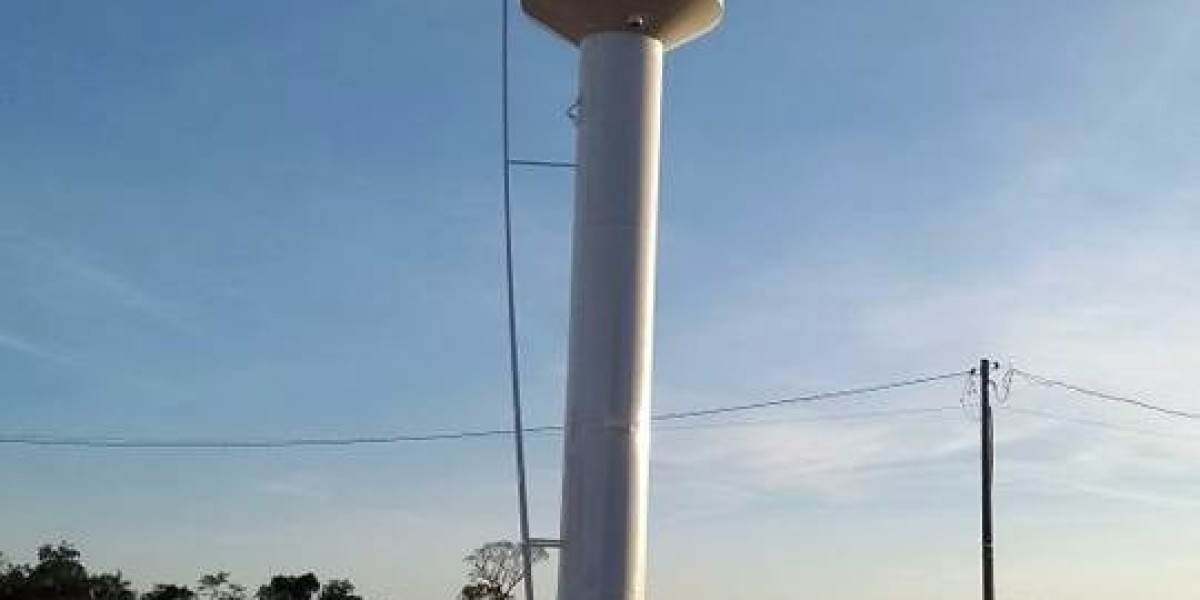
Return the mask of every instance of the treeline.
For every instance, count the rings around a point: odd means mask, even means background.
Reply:
[[[10,563],[0,553],[0,600],[315,600],[363,600],[349,580],[330,580],[323,584],[313,573],[274,576],[251,595],[246,588],[231,581],[229,572],[221,572],[203,575],[192,587],[173,584],[160,584],[145,592],[138,593],[119,571],[114,573],[90,573],[81,560],[81,553],[69,543],[63,542],[56,545],[44,545],[37,550],[37,563],[32,565]]]
[[[61,542],[56,545],[42,545],[37,552],[37,563],[32,565],[10,563],[0,553],[0,600],[362,600],[349,580],[336,578],[322,584],[314,573],[274,576],[251,595],[247,588],[232,582],[228,571],[202,575],[193,586],[160,583],[144,593],[136,591],[121,573],[90,573],[81,560],[81,554],[72,544]],[[519,545],[508,541],[486,543],[463,558],[467,566],[467,583],[456,592],[457,600],[514,600],[514,590],[524,579],[524,554]],[[548,556],[544,548],[533,548],[529,553],[532,565],[547,560]]]

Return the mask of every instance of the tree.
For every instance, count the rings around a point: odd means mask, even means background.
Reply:
[[[57,545],[43,545],[37,550],[38,564],[29,571],[17,595],[22,600],[91,600],[91,583],[88,578],[86,570],[79,560],[80,552],[67,542],[61,542]]]
[[[259,600],[311,600],[312,596],[320,589],[320,582],[312,572],[297,576],[274,576],[268,584],[260,587],[256,595]]]
[[[195,600],[197,594],[185,586],[181,586],[164,584],[158,584],[152,591],[143,594],[142,600]]]
[[[90,574],[80,560],[81,554],[74,546],[66,542],[61,542],[55,545],[44,545],[37,549],[37,564],[32,567],[11,565],[4,561],[0,561],[0,600],[136,600],[136,594],[120,572],[112,573]]]
[[[185,586],[162,584],[139,596],[120,571],[108,573],[89,573],[81,559],[81,552],[66,541],[38,547],[37,561],[34,565],[14,564],[0,552],[0,600],[247,600],[248,596],[244,587],[231,582],[229,573],[223,571],[202,575],[197,582],[196,592]],[[310,572],[299,575],[275,575],[254,594],[256,600],[363,600],[362,596],[355,594],[355,586],[347,579],[332,579],[322,586],[316,575]],[[482,600],[491,600],[505,597],[499,588],[486,587],[487,594],[470,596]],[[492,573],[481,558],[478,574]],[[486,546],[476,552],[492,558],[496,553],[485,553]]]
[[[482,583],[464,585],[459,594],[459,600],[489,600],[502,598],[506,598],[498,587],[490,584]]]
[[[37,557],[40,564],[67,564],[80,565],[79,561],[81,554],[73,545],[66,541],[62,541],[57,545],[46,544],[39,547],[37,553]]]
[[[355,586],[348,580],[329,580],[321,590],[317,600],[363,600],[362,597],[354,594]]]
[[[28,566],[9,563],[1,554],[0,556],[0,600],[17,600],[25,588],[30,569]]]
[[[129,581],[123,579],[121,572],[110,574],[101,574],[88,577],[88,600],[136,600],[136,593],[131,589]]]
[[[507,600],[512,598],[512,591],[524,578],[524,559],[520,545],[509,541],[497,541],[486,544],[470,553],[464,560],[468,565],[468,577],[470,582],[462,588],[459,595],[464,600]],[[548,559],[548,554],[544,548],[531,548],[530,553],[531,564],[536,564]]]
[[[203,575],[198,581],[199,596],[206,600],[246,600],[245,587],[230,582],[230,572],[221,571],[216,573]]]

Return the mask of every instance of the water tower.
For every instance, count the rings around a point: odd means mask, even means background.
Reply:
[[[566,429],[559,600],[641,600],[644,595],[646,547],[653,322],[659,175],[660,107],[663,53],[713,28],[723,15],[723,0],[521,0],[525,12],[581,50]]]

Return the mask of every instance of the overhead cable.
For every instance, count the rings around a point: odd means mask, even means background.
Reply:
[[[1005,411],[1038,418],[1082,426],[1102,429],[1124,433],[1159,438],[1172,438],[1194,440],[1200,440],[1200,436],[1150,430],[1125,426],[1098,419],[1072,417],[1034,409],[1006,405],[997,407]]]
[[[1014,368],[1010,372],[1028,381],[1048,387],[1056,387],[1107,402],[1122,404],[1169,416],[1193,420],[1200,420],[1200,413],[1174,409],[1134,398],[1122,396],[1083,387],[1079,385],[1034,374]]]
[[[662,413],[652,418],[657,421],[679,420],[769,408],[794,404],[802,404],[877,393],[902,388],[926,384],[970,375],[971,371],[967,370],[906,380],[884,384],[827,392],[754,403],[713,408]]]
[[[904,408],[855,412],[849,413],[793,418],[732,421],[722,421],[680,424],[669,424],[654,428],[657,431],[686,431],[717,428],[723,429],[727,428],[784,425],[803,423],[865,420],[906,416],[925,415],[935,413],[956,412],[962,410],[960,405],[946,405],[944,406]]]
[[[18,435],[0,436],[0,444],[15,445],[101,448],[168,449],[257,449],[375,445],[476,439],[514,435],[514,429],[494,429],[490,430],[456,431],[414,435],[364,436],[359,437],[227,440],[152,440],[128,438],[102,438]],[[770,401],[697,410],[664,413],[653,416],[652,421],[677,421],[715,415],[753,411],[782,406],[831,400],[879,393],[885,391],[921,385],[967,375],[969,370],[870,386],[831,391]],[[525,433],[545,433],[562,431],[562,426],[540,426],[521,429]],[[932,412],[931,408],[912,409],[912,411]],[[834,414],[829,420],[844,418]]]

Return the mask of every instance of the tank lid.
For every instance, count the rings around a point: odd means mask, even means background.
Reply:
[[[604,31],[637,31],[658,39],[669,49],[676,47],[711,30],[721,19],[723,12],[723,0],[522,0],[522,7],[530,16],[572,43],[578,44],[588,35]]]

